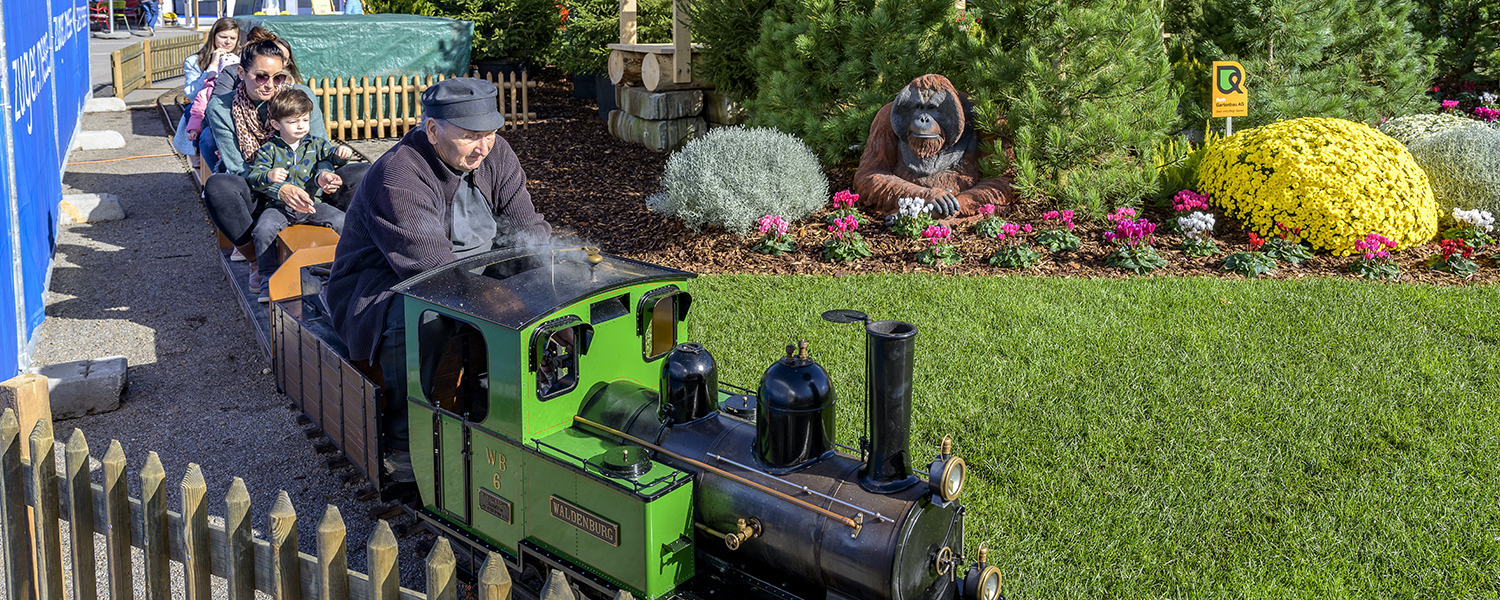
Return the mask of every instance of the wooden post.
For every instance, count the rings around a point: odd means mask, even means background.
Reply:
[[[426,559],[427,585],[427,600],[457,600],[456,585],[456,558],[452,551],[450,544],[446,537],[439,537]]]
[[[510,89],[510,104],[511,112],[513,116],[517,115],[517,104],[518,96],[516,88],[516,84],[518,80],[517,74],[513,72],[507,75]],[[518,129],[516,124],[512,121],[512,129]]]
[[[90,454],[86,439],[82,431],[75,427],[66,446],[66,471],[67,493],[70,500],[68,515],[73,574],[73,598],[78,600],[93,599],[97,597],[95,559],[93,497],[89,465]]]
[[[209,545],[209,529],[207,521],[206,506],[207,487],[200,465],[190,462],[180,484],[183,531],[185,589],[187,600],[210,600],[211,555]]]
[[[334,114],[331,111],[329,82],[327,76],[321,79],[321,85],[317,87],[316,91],[320,93],[322,102],[323,114],[325,121],[325,129],[331,138],[335,129],[336,123]]]
[[[282,489],[269,515],[269,522],[271,554],[271,586],[270,595],[277,600],[301,600],[300,560],[298,554],[298,539],[296,527],[296,514],[288,494]]]
[[[638,0],[621,0],[620,19],[620,44],[633,44],[637,43],[637,12]]]
[[[144,561],[146,600],[171,600],[170,577],[170,547],[164,483],[166,475],[159,456],[153,451],[148,453],[146,461],[139,473],[143,519],[143,535],[142,552]]]
[[[373,126],[373,119],[378,117],[372,114],[372,105],[374,102],[375,95],[369,86],[368,77],[362,77],[361,82],[363,105],[363,113],[365,117],[365,134],[363,139],[370,139],[375,137],[375,130]]]
[[[528,92],[529,84],[529,74],[523,71],[521,77],[521,97],[522,129],[529,129],[530,120]]]
[[[672,32],[673,48],[673,74],[670,81],[680,84],[684,84],[694,80],[691,66],[692,52],[690,34],[690,27],[689,0],[673,0],[673,28]]]
[[[225,496],[226,513],[224,530],[226,539],[225,559],[226,569],[225,577],[230,600],[255,600],[254,544],[250,528],[251,508],[251,500],[244,481],[240,477],[235,477]]]
[[[50,422],[41,419],[32,431],[30,437],[32,473],[32,485],[34,492],[34,551],[36,566],[37,600],[62,600],[65,595],[62,579],[61,540],[59,521],[59,506],[60,502],[57,480],[54,438]]]
[[[318,525],[317,551],[319,570],[318,578],[319,600],[349,600],[349,580],[347,566],[346,526],[337,507],[328,505],[323,516]]]
[[[478,579],[478,600],[510,600],[512,582],[507,568],[502,557],[494,552],[489,552],[485,561],[481,567]]]
[[[7,598],[20,599],[31,597],[34,587],[32,561],[30,556],[31,540],[28,524],[21,454],[22,440],[15,410],[6,407],[0,415],[0,543],[3,547],[4,560],[6,567],[5,587]]]
[[[103,488],[105,495],[105,534],[107,545],[106,553],[109,559],[109,585],[111,598],[129,599],[133,597],[133,587],[131,553],[131,513],[126,478],[126,456],[118,440],[112,440],[102,461],[104,476]]]
[[[52,419],[48,390],[48,380],[45,376],[29,373],[25,373],[0,383],[0,408],[14,408],[20,428],[21,450],[21,459],[29,459],[32,455],[28,446],[31,433],[39,421],[44,419],[50,423]]]
[[[369,600],[396,600],[400,598],[399,589],[398,544],[392,531],[386,520],[380,520],[367,542],[366,555],[367,569],[370,583]]]
[[[124,91],[124,79],[121,58],[122,49],[111,52],[111,61],[112,81],[114,88],[116,97],[123,99],[126,95]],[[108,2],[111,6],[113,2]],[[113,29],[112,23],[110,28]]]
[[[329,90],[330,95],[334,98],[333,102],[335,111],[338,116],[333,120],[338,128],[338,139],[348,141],[344,130],[343,117],[345,113],[345,109],[343,106],[343,90],[342,77],[335,77],[334,82],[334,87]],[[332,136],[332,128],[328,131]]]

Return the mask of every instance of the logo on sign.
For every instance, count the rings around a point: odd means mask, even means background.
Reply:
[[[1212,65],[1212,117],[1248,116],[1248,95],[1245,89],[1245,73],[1243,68],[1237,61],[1214,61]]]

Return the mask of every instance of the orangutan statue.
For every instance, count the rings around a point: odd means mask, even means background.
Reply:
[[[979,179],[979,136],[973,124],[973,107],[966,94],[959,93],[946,77],[929,73],[915,79],[875,115],[854,182],[854,190],[874,211],[887,216],[897,214],[899,199],[919,198],[927,201],[935,218],[949,219],[973,216],[987,203],[1005,207],[1015,199],[1009,181],[1001,178]]]

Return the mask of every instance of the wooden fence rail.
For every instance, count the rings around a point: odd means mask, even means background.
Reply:
[[[422,116],[421,93],[431,85],[457,75],[416,75],[336,78],[309,79],[307,84],[315,96],[314,100],[321,106],[329,136],[344,141],[352,140],[399,137],[420,124]],[[499,81],[492,72],[484,78],[498,87],[497,107],[505,119],[505,130],[527,129],[538,118],[529,105],[529,91],[538,85],[523,74],[508,73]]]
[[[39,419],[28,440],[23,440],[14,410],[6,408],[0,416],[0,543],[5,561],[4,584],[8,599],[64,600],[60,518],[69,521],[73,596],[80,600],[96,599],[94,532],[106,538],[105,558],[96,566],[107,569],[108,597],[132,599],[131,547],[142,549],[146,600],[177,598],[209,599],[210,575],[225,578],[230,600],[253,600],[256,590],[279,600],[450,600],[456,598],[456,561],[448,540],[440,537],[426,558],[426,593],[399,587],[398,544],[387,522],[380,521],[366,546],[369,575],[347,569],[346,528],[337,507],[327,506],[317,526],[317,556],[299,552],[296,528],[297,515],[285,490],[280,493],[269,515],[268,540],[255,539],[250,530],[250,496],[242,479],[236,477],[224,496],[224,526],[207,523],[207,490],[200,467],[190,463],[181,481],[181,513],[167,510],[165,498],[166,473],[157,454],[151,451],[138,474],[142,499],[128,498],[124,449],[113,439],[103,459],[104,485],[90,484],[88,444],[81,431],[74,429],[65,447],[65,473],[57,474],[51,422]],[[479,573],[479,600],[507,600],[512,583],[501,556],[491,552]],[[184,589],[172,590],[169,574],[171,561],[184,565]],[[29,444],[30,458],[22,458],[22,444]]]
[[[183,75],[183,64],[186,58],[199,50],[206,39],[206,33],[195,33],[187,35],[165,38],[144,40],[111,53],[112,76],[116,97],[122,98],[131,91],[144,88],[150,89],[153,83]]]

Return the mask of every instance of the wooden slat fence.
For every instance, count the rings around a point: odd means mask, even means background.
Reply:
[[[422,91],[438,82],[457,75],[424,75],[342,77],[311,79],[307,82],[322,110],[329,137],[341,140],[351,140],[399,137],[421,124],[422,112],[420,98]],[[499,81],[492,72],[485,79],[496,85],[499,91],[497,98],[498,109],[505,118],[507,130],[526,129],[537,120],[536,113],[530,110],[528,93],[538,85],[523,74],[508,73]]]
[[[143,88],[151,89],[153,83],[183,75],[183,63],[186,58],[199,50],[206,39],[206,32],[174,37],[144,40],[111,53],[112,74],[116,97],[122,98],[131,91]]]
[[[51,422],[39,419],[28,440],[22,440],[15,412],[7,408],[0,416],[0,541],[5,561],[4,584],[8,599],[64,600],[64,574],[60,519],[69,521],[73,597],[82,600],[96,599],[95,568],[106,569],[110,599],[133,598],[131,547],[142,550],[146,600],[209,599],[210,575],[226,579],[229,600],[252,600],[258,590],[278,600],[452,600],[456,598],[456,560],[448,540],[440,537],[426,558],[426,593],[399,587],[398,544],[390,526],[382,520],[367,542],[368,575],[347,569],[346,529],[337,507],[327,506],[317,526],[317,556],[299,552],[296,528],[297,515],[286,492],[282,491],[270,512],[266,540],[255,539],[250,529],[251,499],[242,479],[235,478],[224,497],[225,525],[210,525],[207,518],[208,492],[200,467],[190,463],[181,481],[181,513],[167,510],[165,496],[166,474],[158,456],[151,451],[138,474],[142,498],[128,498],[125,452],[113,439],[103,459],[104,485],[90,484],[89,447],[81,431],[74,429],[65,447],[65,472],[58,475]],[[512,581],[500,555],[490,552],[479,573],[478,597],[482,600],[509,599]],[[183,565],[183,589],[172,589],[169,573],[171,561]],[[96,564],[93,532],[105,536],[105,559]],[[22,458],[21,444],[29,444],[30,459]]]

